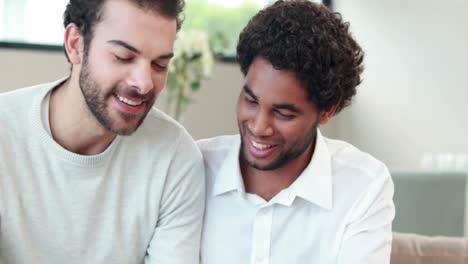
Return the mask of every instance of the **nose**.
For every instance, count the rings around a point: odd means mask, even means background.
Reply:
[[[141,64],[137,66],[133,69],[129,83],[129,85],[136,88],[140,94],[145,94],[149,93],[153,88],[154,90],[154,83],[152,73],[151,65],[147,65],[142,63]]]
[[[248,126],[250,131],[252,132],[255,137],[265,137],[273,135],[273,129],[269,115],[263,111],[258,111],[251,121]]]

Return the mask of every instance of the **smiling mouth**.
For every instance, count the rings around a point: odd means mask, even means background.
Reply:
[[[251,141],[252,145],[256,148],[261,150],[265,150],[273,147],[275,145],[269,145],[258,143],[252,140]]]
[[[144,103],[142,102],[144,101],[139,101],[139,102],[131,100],[127,98],[117,95],[116,95],[119,100],[120,101],[130,106],[139,106]]]

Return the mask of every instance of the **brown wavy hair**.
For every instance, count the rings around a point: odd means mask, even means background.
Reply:
[[[99,23],[102,18],[102,7],[106,1],[113,1],[111,0],[70,0],[63,15],[63,24],[65,28],[71,23],[75,23],[80,30],[84,40],[84,51],[87,52],[91,40],[93,36],[93,30],[96,24]],[[133,3],[134,3],[143,9],[153,10],[161,14],[161,15],[176,19],[177,25],[177,30],[179,30],[183,22],[182,12],[185,6],[185,0],[126,0]]]

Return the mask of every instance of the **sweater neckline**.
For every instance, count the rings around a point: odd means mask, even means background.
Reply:
[[[56,142],[48,131],[50,131],[43,125],[42,113],[44,112],[48,113],[49,110],[45,111],[42,108],[44,100],[49,97],[52,90],[66,81],[68,77],[49,83],[43,84],[40,91],[35,99],[32,107],[31,108],[31,114],[34,126],[38,133],[39,139],[44,144],[45,148],[52,152],[63,160],[75,165],[83,167],[99,167],[105,164],[107,160],[109,160],[117,146],[121,140],[121,136],[117,135],[108,147],[102,152],[96,155],[83,155],[72,152],[66,149]],[[49,108],[49,103],[45,107]]]

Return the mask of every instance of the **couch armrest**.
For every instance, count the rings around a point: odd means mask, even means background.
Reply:
[[[451,237],[435,236],[433,237],[415,234],[401,233],[393,232],[393,239],[391,259],[391,264],[463,264],[468,263],[468,238],[464,237]]]

